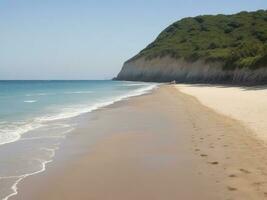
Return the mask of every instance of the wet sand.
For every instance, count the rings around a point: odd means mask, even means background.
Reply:
[[[267,199],[267,150],[263,143],[253,136],[252,132],[238,121],[219,114],[204,106],[195,98],[180,92],[173,86],[163,86],[149,94],[132,98],[83,116],[77,119],[80,127],[69,135],[55,157],[54,162],[48,165],[46,171],[38,175],[29,177],[19,184],[19,195],[9,199],[37,200],[67,200],[80,199],[101,200],[105,199],[114,200],[145,200],[152,199],[156,200],[175,199],[191,200],[238,199]]]

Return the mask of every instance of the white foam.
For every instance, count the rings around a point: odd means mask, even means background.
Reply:
[[[31,94],[28,94],[24,95],[29,97],[32,96],[44,96],[51,95],[55,95],[55,93],[35,93]]]
[[[60,114],[53,115],[49,115],[38,118],[39,121],[44,122],[52,121],[57,120],[70,118],[78,116],[82,114],[91,112],[98,109],[112,104],[119,101],[135,96],[138,96],[147,93],[158,86],[158,84],[154,84],[141,88],[135,90],[127,93],[127,94],[115,97],[110,98],[102,101],[103,102],[98,102],[92,105],[83,105],[78,107],[66,108],[61,111]]]
[[[14,142],[20,139],[21,135],[27,132],[43,126],[42,124],[32,122],[32,123],[19,122],[17,123],[1,124],[0,129],[0,145],[6,144],[9,143]]]
[[[13,184],[11,188],[13,192],[12,193],[8,195],[4,198],[1,200],[8,200],[9,198],[18,194],[18,188],[17,186],[19,182],[20,182],[27,177],[33,175],[40,173],[46,170],[46,164],[51,162],[54,160],[50,159],[52,160],[46,160],[48,161],[37,159],[41,164],[41,169],[35,172],[31,173],[24,174],[19,176],[0,177],[0,179],[12,179],[17,178],[17,179],[14,184]],[[54,157],[56,149],[47,149],[47,148],[45,149],[51,151],[51,158]]]
[[[26,100],[23,102],[28,103],[34,103],[38,101],[36,100]]]
[[[58,149],[57,147],[53,149],[49,148],[46,148],[42,147],[41,150],[48,151],[50,155],[49,156],[50,160],[46,160],[36,159],[35,160],[39,161],[41,164],[41,169],[31,173],[28,173],[17,176],[12,176],[0,177],[0,179],[17,179],[13,185],[12,184],[11,190],[12,188],[12,193],[8,195],[4,198],[1,200],[8,200],[9,198],[18,194],[18,188],[17,186],[19,182],[20,182],[27,177],[30,176],[40,173],[46,170],[46,164],[47,164],[53,161],[53,159],[52,159],[55,155],[56,150]],[[70,128],[70,129],[64,132],[64,134],[66,134],[74,130],[72,129],[74,128]],[[28,139],[32,139],[34,138],[30,138]],[[57,145],[59,145],[58,143]]]
[[[158,87],[158,84],[152,84],[129,92],[123,95],[114,97],[107,99],[101,101],[89,106],[87,105],[78,106],[74,108],[67,108],[63,110],[60,114],[44,116],[42,117],[36,118],[29,123],[22,122],[18,122],[8,126],[4,123],[0,124],[0,145],[5,144],[19,140],[21,137],[21,135],[27,132],[40,127],[45,126],[45,122],[75,117],[81,114],[90,112],[109,105],[122,100],[148,93],[152,90]],[[54,157],[56,149],[43,149],[50,151],[50,155],[51,159],[49,160],[39,160],[41,164],[41,169],[35,172],[16,176],[0,177],[0,179],[17,179],[11,188],[13,192],[4,198],[3,200],[8,200],[9,198],[18,194],[18,190],[17,186],[19,182],[20,182],[25,178],[29,176],[37,174],[43,172],[46,168],[46,164],[52,162],[52,157]],[[29,138],[22,138],[25,140],[30,140],[41,139],[44,137],[33,137]],[[73,128],[66,131],[65,134],[73,130]],[[59,136],[54,136],[57,137]]]
[[[147,93],[152,90],[158,86],[158,84],[149,84],[149,85],[129,92],[123,95],[119,96],[112,97],[108,99],[104,99],[101,101],[97,102],[92,105],[82,105],[70,108],[66,108],[61,110],[59,114],[55,114],[38,117],[34,119],[30,122],[19,122],[11,124],[6,124],[2,122],[0,125],[0,145],[9,143],[14,142],[20,139],[22,134],[40,127],[44,126],[44,123],[52,121],[70,118],[78,116],[82,114],[91,112],[100,108],[110,105],[114,103],[134,96],[138,96]],[[28,100],[23,102],[31,103],[36,102],[35,100]],[[81,92],[80,90],[75,92]]]

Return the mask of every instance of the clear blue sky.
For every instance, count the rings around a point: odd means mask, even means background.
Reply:
[[[78,0],[1,0],[0,5],[0,79],[106,79],[115,76],[119,71],[124,61],[128,59],[137,53],[154,39],[162,30],[175,21],[188,16],[195,16],[201,14],[216,14],[221,13],[228,14],[238,12],[244,10],[250,11],[260,9],[267,9],[267,0],[152,0]]]

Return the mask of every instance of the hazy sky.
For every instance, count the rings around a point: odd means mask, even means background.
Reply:
[[[267,9],[267,0],[105,0],[31,0],[0,0],[0,79],[107,79],[116,75],[119,71],[124,61],[133,56],[148,44],[153,41],[158,34],[167,26],[179,19],[189,16],[193,16],[201,14],[233,13],[244,10],[248,10]]]

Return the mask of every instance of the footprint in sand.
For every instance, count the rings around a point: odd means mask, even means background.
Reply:
[[[215,165],[219,164],[219,162],[215,161],[213,162],[209,162],[210,164]]]
[[[202,157],[207,157],[209,155],[203,154],[199,155]]]
[[[250,174],[251,172],[245,169],[241,168],[240,171],[247,174]]]
[[[238,176],[234,174],[230,174],[229,176],[230,178],[234,178]]]
[[[229,186],[226,188],[230,191],[236,191],[238,189],[233,187]]]

